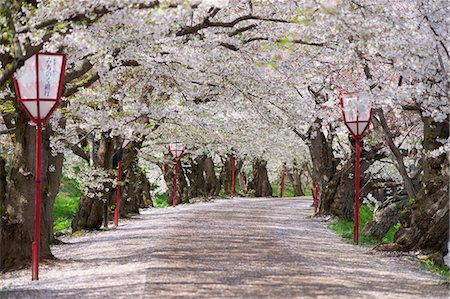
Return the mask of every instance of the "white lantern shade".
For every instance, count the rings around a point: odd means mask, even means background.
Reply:
[[[343,111],[344,121],[346,125],[352,134],[356,138],[361,138],[369,125],[372,113],[370,98],[367,94],[361,93],[346,93],[344,92],[339,95],[341,106]]]
[[[55,100],[58,98],[59,88],[59,83],[63,65],[63,56],[58,55],[40,54],[38,55],[39,75],[39,99],[51,99]]]
[[[132,129],[128,129],[124,132],[122,136],[122,148],[125,148],[133,139],[133,131]]]
[[[181,143],[177,142],[174,143],[169,145],[169,151],[175,159],[179,159],[181,157],[185,150],[185,148]]]
[[[62,95],[62,91],[66,61],[65,54],[49,53],[38,53],[25,61],[24,65],[16,73],[14,77],[14,81],[19,102],[32,120],[35,123],[47,121],[51,114],[56,108]]]
[[[124,148],[130,143],[131,143],[132,140],[128,138],[124,138],[122,142],[122,148]]]
[[[32,57],[25,61],[24,65],[16,72],[15,77],[17,81],[18,89],[20,92],[20,99],[36,99],[37,97],[36,80],[37,82],[36,69],[36,56],[32,56]]]

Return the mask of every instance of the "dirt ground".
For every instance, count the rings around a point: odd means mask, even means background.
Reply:
[[[118,298],[353,298],[449,298],[448,286],[437,276],[421,269],[417,262],[408,257],[394,257],[348,244],[327,229],[327,224],[310,218],[312,211],[310,198],[290,199],[243,198],[185,205],[172,208],[147,210],[130,220],[123,220],[116,230],[89,233],[62,239],[68,244],[53,246],[53,251],[58,260],[41,264],[39,281],[32,282],[30,269],[0,274],[0,298]]]

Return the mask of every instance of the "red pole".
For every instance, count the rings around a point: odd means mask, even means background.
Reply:
[[[285,189],[285,182],[286,166],[286,162],[283,162],[282,176],[281,179],[281,195],[282,199],[284,197]]]
[[[42,123],[38,122],[37,124],[36,139],[36,163],[35,167],[36,171],[35,177],[36,179],[35,202],[35,223],[34,240],[32,244],[32,280],[38,280],[39,267],[40,249],[40,217],[41,195],[41,161],[42,129]]]
[[[174,183],[174,187],[173,202],[173,206],[175,209],[176,205],[177,197],[176,191],[177,193],[177,185],[178,169],[178,161],[179,160],[175,159],[175,164],[176,162],[175,169],[175,173],[173,183]]]
[[[360,190],[360,139],[356,137],[356,149],[355,147],[356,153],[355,174],[355,210],[354,231],[354,243],[358,246],[359,230],[359,212],[360,200],[359,196]]]
[[[235,160],[233,157],[231,160],[231,169],[232,167],[231,171],[232,173],[231,186],[231,197],[234,197],[235,189]]]
[[[121,170],[122,160],[119,160],[118,165],[117,187],[116,192],[116,205],[114,215],[114,226],[118,226],[119,215],[120,209],[120,201],[121,189],[120,185],[121,179]]]
[[[317,181],[315,185],[315,189],[314,206],[314,213],[317,213],[318,204],[319,188],[318,182]]]

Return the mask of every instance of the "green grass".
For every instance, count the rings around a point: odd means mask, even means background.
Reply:
[[[359,220],[359,245],[366,247],[373,247],[380,242],[370,237],[364,236],[360,233],[367,222],[373,219],[373,208],[367,205],[363,205],[360,207]],[[329,226],[335,233],[345,239],[353,241],[354,221],[340,220],[336,221],[332,222]],[[393,236],[394,232],[392,232],[390,237]]]
[[[446,265],[439,266],[435,264],[432,260],[429,259],[421,261],[423,266],[430,271],[439,275],[446,279],[446,280],[450,282],[450,270],[448,266]]]
[[[353,243],[353,232],[354,222],[352,221],[339,220],[331,223],[329,226],[336,234],[349,241]],[[450,282],[450,274],[449,267],[446,265],[441,266],[435,265],[431,259],[422,260],[422,265],[428,270],[441,276],[445,279]],[[359,232],[361,232],[363,228],[367,222],[373,219],[373,207],[366,205],[362,205],[360,209],[359,228]],[[366,247],[373,247],[381,242],[370,237],[364,236],[360,233],[359,237],[359,245]],[[393,226],[383,238],[382,241],[384,243],[392,243],[394,239],[394,235],[400,227],[400,223],[398,223]]]
[[[68,178],[64,176],[61,181],[60,187],[60,191],[57,196],[55,202],[53,209],[53,216],[54,220],[53,225],[54,232],[57,232],[69,229],[71,225],[72,220],[75,215],[78,203],[81,193],[80,187],[76,181]]]
[[[156,203],[155,207],[158,208],[164,208],[169,207],[168,202],[167,204],[166,194],[164,193],[156,193],[155,196],[155,203]]]
[[[399,222],[393,226],[384,237],[383,236],[382,242],[387,243],[392,243],[394,240],[394,235],[400,227],[400,223]]]
[[[371,237],[363,236],[361,232],[367,222],[373,219],[374,210],[374,206],[365,205],[360,206],[359,225],[359,245],[367,247],[373,247],[378,244],[382,242],[387,243],[392,243],[394,239],[394,235],[400,227],[400,223],[395,224],[388,232],[381,241],[375,239]],[[336,234],[344,238],[353,241],[353,233],[354,221],[338,220],[333,222],[329,226]]]
[[[285,183],[285,188],[284,197],[286,198],[295,197],[294,192],[292,184],[288,182]],[[272,185],[273,193],[273,197],[280,197],[281,190],[281,186],[279,181],[277,181],[270,184]],[[312,196],[312,194],[311,190],[304,190],[305,196]]]

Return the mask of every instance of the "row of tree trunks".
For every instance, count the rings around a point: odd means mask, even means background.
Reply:
[[[29,186],[35,186],[35,159],[36,127],[29,124],[29,119],[20,107],[16,107],[15,145],[13,154],[11,176],[6,187],[3,179],[2,188],[7,188],[7,193],[0,202],[0,270],[19,267],[29,263],[31,259],[31,246],[34,235],[35,197],[35,188]],[[53,258],[49,245],[52,239],[53,218],[52,214],[53,206],[59,187],[62,171],[63,155],[59,154],[55,156],[51,154],[49,138],[53,133],[50,125],[46,125],[43,129],[41,191],[41,258]],[[65,119],[60,121],[60,127],[65,127]]]
[[[223,162],[224,163],[220,174],[220,180],[215,176],[214,164],[211,158],[206,156],[200,156],[191,161],[189,167],[184,169],[179,164],[179,172],[177,188],[177,203],[186,202],[191,198],[198,197],[218,196],[222,184],[226,193],[231,194],[231,166],[233,155],[227,155]],[[247,183],[247,178],[244,172],[241,171],[243,164],[243,160],[235,159],[235,180],[239,180],[240,191],[244,192],[248,191],[250,195],[259,197],[272,196],[272,189],[267,172],[267,161],[257,160],[253,163],[253,179]],[[172,205],[173,191],[173,186],[174,162],[164,162],[159,164],[167,186],[166,194],[169,205]]]
[[[401,222],[401,226],[395,235],[394,244],[382,244],[378,249],[385,250],[400,250],[404,251],[417,250],[425,250],[432,253],[436,253],[435,258],[438,262],[442,262],[442,257],[446,255],[448,250],[449,230],[449,189],[448,185],[449,179],[449,162],[447,153],[443,153],[436,157],[427,155],[424,157],[423,166],[422,187],[417,194],[417,198],[408,207],[406,217],[402,217]],[[431,118],[423,117],[424,129],[423,147],[426,154],[437,149],[442,145],[440,141],[448,139],[449,135],[449,126],[447,122],[438,123],[433,121]]]
[[[110,202],[114,192],[110,186],[103,186],[102,192],[101,196],[96,195],[92,197],[92,193],[98,194],[100,190],[91,190],[88,188],[84,187],[78,205],[75,217],[72,221],[72,231],[74,232],[80,230],[96,230],[101,227],[103,219],[104,203],[105,201]],[[101,135],[100,144],[94,159],[92,159],[94,163],[93,167],[102,170],[111,170],[113,165],[113,156],[115,152],[117,140],[109,136],[109,132],[103,132]]]

